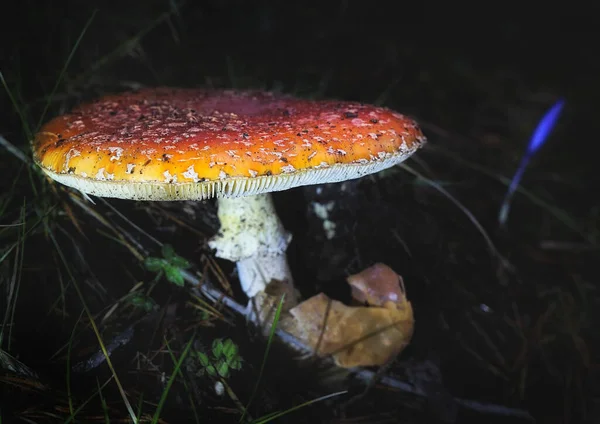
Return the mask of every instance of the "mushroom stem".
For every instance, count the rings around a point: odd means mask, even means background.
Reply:
[[[275,282],[283,284],[285,288],[284,292],[292,294],[292,299],[288,298],[291,302],[295,296],[292,276],[286,259],[286,249],[291,240],[291,234],[286,231],[276,213],[271,197],[269,193],[243,197],[218,199],[218,215],[221,225],[219,233],[209,241],[209,247],[216,249],[216,256],[225,259],[236,262],[239,278],[242,288],[250,299],[265,291],[269,284]]]

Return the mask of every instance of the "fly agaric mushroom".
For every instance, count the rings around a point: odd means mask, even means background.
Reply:
[[[209,243],[219,257],[236,262],[240,282],[245,293],[251,298],[262,292],[273,281],[283,282],[291,306],[295,303],[295,291],[285,252],[292,237],[284,229],[276,213],[269,193],[305,185],[336,182],[361,177],[390,167],[406,159],[426,141],[414,120],[387,109],[353,102],[305,100],[266,92],[157,88],[108,96],[76,108],[69,114],[55,118],[43,126],[32,142],[35,161],[50,178],[88,194],[125,199],[164,201],[217,199],[221,231]]]

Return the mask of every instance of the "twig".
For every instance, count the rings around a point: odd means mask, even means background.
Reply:
[[[74,372],[84,373],[96,368],[106,360],[106,356],[102,351],[98,351],[88,359],[77,363],[72,368]],[[109,357],[113,352],[113,351],[119,347],[128,344],[134,333],[134,326],[132,325],[117,335],[105,346]]]

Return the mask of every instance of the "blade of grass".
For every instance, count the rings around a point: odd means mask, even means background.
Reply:
[[[24,249],[26,233],[25,232],[26,226],[22,225],[21,230],[18,234],[18,239],[16,243],[15,260],[12,278],[11,279],[7,301],[7,308],[4,315],[2,328],[0,331],[0,348],[3,344],[4,334],[4,329],[8,327],[7,344],[7,351],[11,351],[12,330],[14,326],[14,320],[22,273],[21,273],[24,256]],[[25,224],[25,210],[26,206],[24,203],[21,209],[20,219]]]
[[[264,424],[288,414],[295,411],[318,402],[319,402],[338,396],[342,395],[347,393],[347,391],[341,391],[322,396],[308,401],[288,409],[284,411],[272,413],[265,416],[254,421],[252,424]]]
[[[189,388],[185,377],[180,369],[177,369],[178,372],[182,380],[184,387],[188,394],[188,398],[190,402],[190,406],[195,419],[195,423],[200,423],[199,419],[193,398],[192,399],[191,393]],[[167,348],[170,356],[174,364],[176,365],[178,361],[167,342]]]
[[[282,295],[276,310],[270,330],[269,336],[267,342],[267,344],[259,372],[258,378],[256,382],[252,393],[250,397],[243,413],[239,421],[242,422],[245,417],[248,410],[257,393],[266,364],[269,352],[276,332],[276,328],[281,314],[282,308],[284,303],[285,295]]]
[[[41,224],[54,209],[55,207],[53,206],[46,211],[44,215],[40,215],[36,221],[27,228],[25,235],[28,236],[37,228],[39,224]],[[10,246],[6,248],[6,250],[0,258],[0,263],[2,263],[18,245],[20,243],[17,241]],[[27,226],[24,224],[23,222],[23,226]]]
[[[110,424],[110,419],[107,404],[105,399],[103,395],[102,394],[102,390],[99,383],[98,379],[97,378],[98,393],[101,403],[102,409],[104,413],[104,420],[106,424]]]
[[[7,347],[9,351],[11,346],[12,332],[14,327],[16,307],[21,285],[23,263],[24,261],[25,244],[26,234],[26,201],[24,201],[21,209],[20,220],[23,224],[21,227],[21,231],[18,237],[18,243],[20,244],[20,248],[16,255],[15,267],[16,271],[16,286],[13,301],[11,307],[11,313]]]
[[[3,75],[0,71],[0,81],[4,87],[11,102],[20,119],[23,130],[28,140],[30,140],[32,135],[31,130],[22,110],[19,106]],[[23,155],[21,151],[21,156],[17,155],[19,158],[23,159]],[[11,151],[14,155],[16,153]]]
[[[4,147],[7,151],[27,165],[33,166],[32,160],[20,149],[15,146],[11,143],[5,138],[0,134],[0,145]],[[2,78],[2,75],[0,71],[0,78]]]
[[[146,256],[145,252],[140,253],[134,246],[128,242],[120,231],[100,213],[95,208],[91,208],[78,197],[77,197],[75,193],[70,193],[70,197],[73,202],[87,213],[89,214],[112,232],[115,236],[113,239],[129,249],[132,254],[140,261],[144,260]],[[131,237],[129,237],[129,241],[133,241]],[[123,232],[127,235],[129,233]]]
[[[137,231],[146,237],[158,246],[162,247],[163,243],[158,240],[145,231],[139,226],[132,221],[123,214],[108,201],[102,197],[98,199],[103,203],[110,209],[118,216]]]
[[[184,360],[187,356],[190,350],[192,345],[195,338],[195,332],[186,345],[179,359],[176,363],[174,369],[165,389],[162,394],[158,404],[154,415],[152,420],[152,424],[157,424],[159,420],[160,413],[166,401],[169,392],[178,374],[182,364]]]
[[[70,424],[78,413],[83,410],[83,409],[94,397],[100,393],[99,391],[96,391],[77,408],[74,412],[72,416],[71,416],[66,420],[65,420],[63,424]],[[115,376],[111,376],[109,379],[100,386],[99,385],[99,390],[104,389],[108,384],[114,377]]]
[[[84,311],[83,309],[74,325],[68,342],[66,364],[66,382],[67,394],[70,416],[70,418],[75,419],[73,404],[73,399],[71,389],[71,356],[72,342],[74,338],[77,327],[83,315]]]
[[[141,421],[141,419],[143,411],[143,404],[144,400],[143,397],[143,393],[141,393],[139,398],[138,405],[137,404],[138,409],[137,413],[138,421]]]
[[[507,260],[502,256],[484,228],[469,209],[436,182],[426,177],[406,164],[402,163],[398,165],[403,169],[420,179],[427,184],[434,188],[442,194],[458,207],[468,218],[473,224],[483,237],[492,255],[500,260],[503,265],[508,265]]]
[[[67,68],[68,67],[84,36],[92,22],[97,12],[97,9],[95,9],[86,23],[69,54],[69,55],[63,66],[59,75],[42,111],[40,118],[36,127],[36,131],[40,128],[42,124],[53,97],[58,87],[62,81]]]
[[[161,23],[169,18],[174,13],[172,10],[162,13],[147,26],[141,30],[136,34],[119,45],[115,49],[98,60],[86,69],[86,71],[79,75],[74,80],[75,83],[87,80],[90,75],[96,74],[99,69],[108,63],[110,63],[114,58],[125,54],[131,50],[133,46],[137,45],[144,36]]]
[[[128,412],[134,423],[138,424],[137,418],[133,410],[122,385],[117,375],[111,360],[94,319],[89,309],[79,286],[71,270],[59,244],[51,230],[46,222],[47,232],[65,268],[81,302],[84,309],[104,355],[108,366],[114,378],[124,403]]]

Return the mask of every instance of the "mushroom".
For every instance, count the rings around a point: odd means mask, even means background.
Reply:
[[[426,141],[415,121],[388,109],[354,102],[305,100],[266,92],[193,89],[155,88],[108,96],[76,108],[71,113],[55,118],[43,126],[32,142],[34,160],[51,179],[91,195],[127,199],[160,201],[217,199],[221,230],[209,243],[219,257],[236,262],[240,284],[250,299],[263,292],[274,281],[282,283],[289,308],[296,303],[296,293],[285,253],[291,238],[276,214],[270,193],[305,185],[337,182],[360,177],[380,171],[405,160]]]

